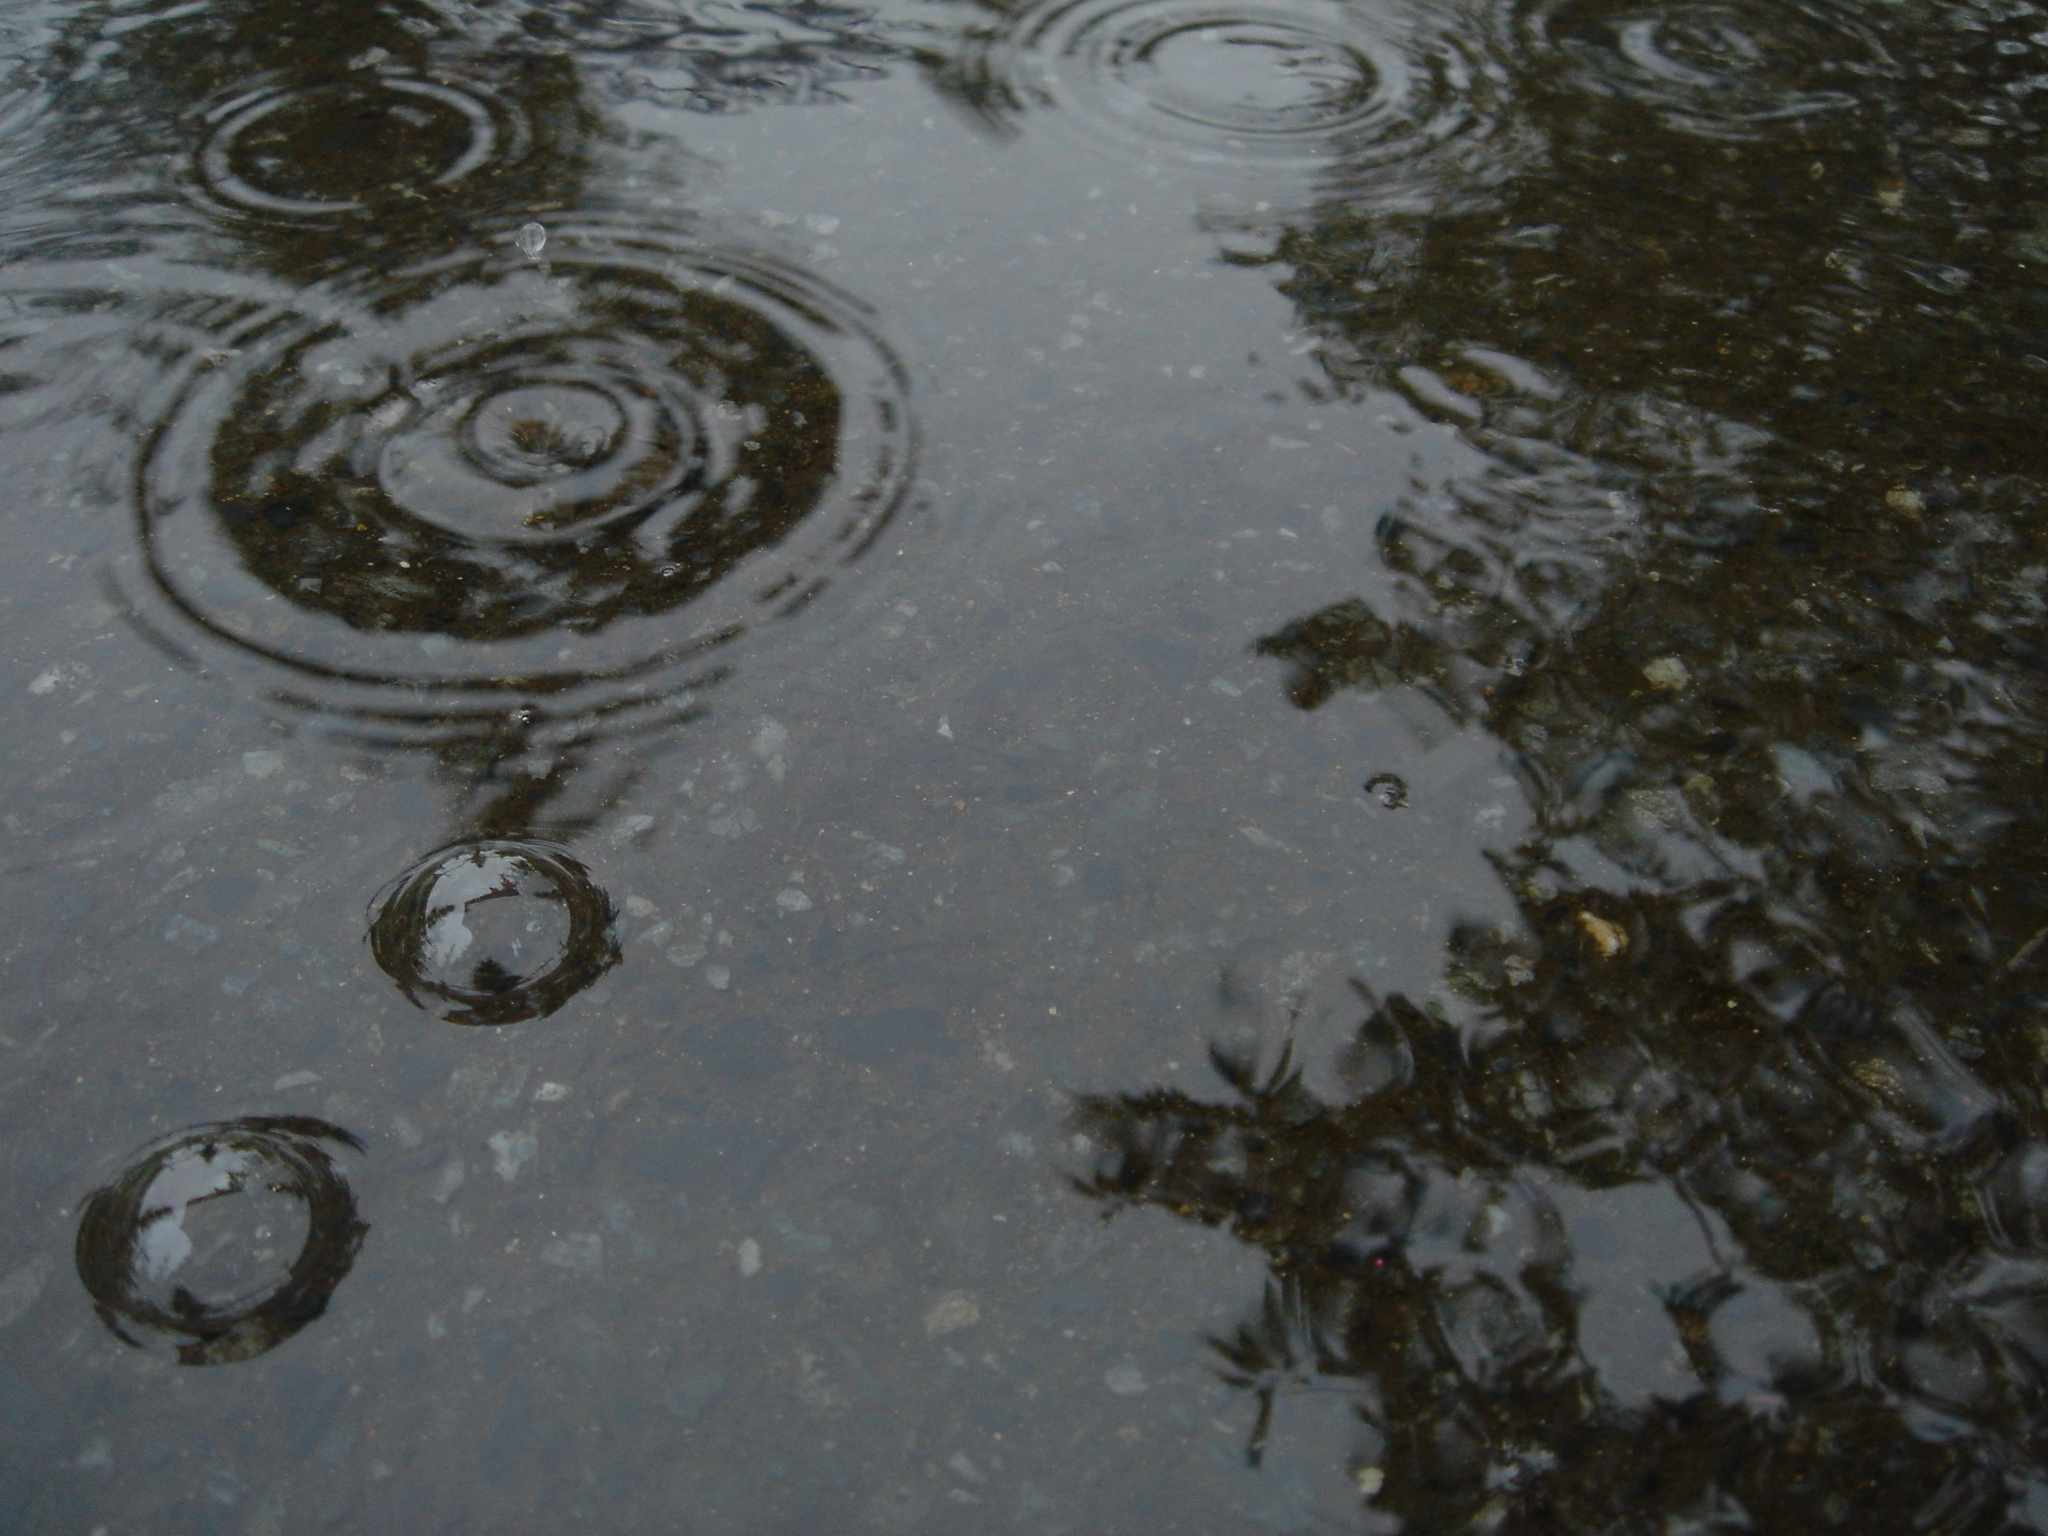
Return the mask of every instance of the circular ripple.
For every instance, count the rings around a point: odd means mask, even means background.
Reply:
[[[1709,137],[1749,138],[1769,124],[1854,105],[1858,82],[1878,72],[1885,62],[1875,36],[1850,9],[1820,0],[1686,0],[1654,5],[1635,0],[1550,0],[1531,5],[1521,14],[1525,57],[1560,62],[1574,88],[1634,102],[1657,111],[1675,128]]]
[[[1480,121],[1483,80],[1455,39],[1428,35],[1368,9],[1312,0],[1300,4],[1202,3],[1198,0],[1055,0],[985,34],[958,62],[949,84],[981,114],[1002,126],[1031,107],[1063,108],[1145,152],[1255,169],[1326,167],[1353,178],[1425,159],[1439,146],[1465,135]]]
[[[487,733],[510,719],[540,737],[552,726],[575,736],[668,721],[690,700],[690,667],[753,620],[801,607],[876,538],[904,497],[915,452],[905,372],[856,302],[809,275],[762,256],[597,221],[551,223],[542,261],[525,257],[509,224],[485,248],[392,274],[313,290],[303,307],[242,312],[215,326],[184,369],[140,463],[137,491],[146,621],[180,649],[179,632],[271,670],[274,696],[386,740],[436,740]]]
[[[202,112],[203,136],[194,171],[206,197],[226,209],[292,221],[337,219],[461,181],[488,166],[524,160],[531,140],[525,120],[502,96],[486,96],[456,81],[430,79],[395,68],[359,70],[337,78],[310,81],[276,72],[240,87]]]
[[[453,845],[431,855],[398,879],[375,902],[369,935],[373,956],[412,1002],[455,1024],[503,1025],[549,1015],[617,963],[620,957],[611,904],[578,861],[545,843],[494,839]]]
[[[307,1118],[255,1118],[196,1127],[154,1144],[119,1178],[93,1193],[84,1204],[75,1248],[77,1270],[104,1323],[122,1340],[189,1364],[217,1364],[252,1358],[283,1342],[323,1313],[332,1293],[350,1269],[365,1233],[348,1186],[334,1164],[338,1153],[363,1150],[359,1141],[333,1125]]]

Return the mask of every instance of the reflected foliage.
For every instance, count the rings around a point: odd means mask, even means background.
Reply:
[[[1258,639],[1299,709],[1363,715],[1395,693],[1494,737],[1533,814],[1529,838],[1490,856],[1520,920],[1455,927],[1435,995],[1361,999],[1342,1100],[1310,1094],[1290,1053],[1271,1067],[1219,1051],[1220,1097],[1161,1091],[1092,1096],[1078,1114],[1100,1157],[1076,1182],[1095,1201],[1168,1210],[1261,1249],[1271,1277],[1237,1329],[1212,1341],[1219,1378],[1248,1394],[1246,1455],[1269,1459],[1300,1393],[1339,1392],[1356,1412],[1360,1506],[1412,1530],[1822,1529],[1897,1509],[1892,1529],[2018,1529],[2048,1441],[2048,1251],[2042,1240],[2048,1161],[2048,603],[2048,467],[2034,422],[2048,322],[2032,263],[2048,187],[2015,14],[1995,4],[1840,13],[1862,51],[1831,56],[1805,113],[1707,120],[1673,52],[1651,57],[1625,6],[1520,7],[1508,32],[1534,42],[1520,103],[1543,164],[1473,205],[1415,215],[1333,200],[1305,219],[1216,221],[1233,262],[1270,269],[1318,345],[1305,397],[1392,409],[1470,452],[1448,478],[1352,510],[1376,535],[1354,590]],[[1768,28],[1758,7],[1730,6],[1713,26]]]
[[[1441,1010],[1364,996],[1346,1078],[1381,1085],[1335,1102],[1311,1094],[1286,1051],[1271,1069],[1217,1050],[1223,1097],[1161,1091],[1089,1097],[1076,1120],[1100,1151],[1075,1186],[1112,1209],[1150,1206],[1225,1231],[1265,1252],[1271,1278],[1236,1329],[1211,1341],[1218,1378],[1247,1394],[1245,1455],[1255,1466],[1287,1432],[1291,1402],[1309,1393],[1342,1393],[1358,1420],[1354,1471],[1367,1504],[1412,1529],[1595,1530],[1830,1527],[1884,1487],[1912,1489],[1914,1529],[1991,1530],[2043,1443],[2034,1387],[2047,1363],[2048,1273],[2037,1236],[2044,1144],[2026,1140],[2019,1120],[1953,1074],[1915,1021],[1831,988],[1786,1022],[1735,987],[1703,988],[1717,961],[1676,902],[1605,908],[1630,937],[1621,955],[1605,959],[1577,918],[1589,895],[1526,897],[1524,933],[1462,932],[1453,961],[1472,1023],[1462,1030]]]

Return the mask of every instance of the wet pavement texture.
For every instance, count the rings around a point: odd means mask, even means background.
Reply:
[[[0,1528],[24,1531],[2016,1532],[2048,1530],[2048,15],[2030,0],[916,0],[855,3],[7,2],[0,9],[0,902]]]

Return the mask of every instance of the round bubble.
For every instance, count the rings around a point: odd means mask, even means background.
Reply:
[[[354,1261],[366,1230],[336,1160],[363,1147],[346,1131],[310,1118],[252,1118],[196,1127],[152,1145],[119,1177],[87,1198],[75,1242],[77,1270],[103,1322],[122,1340],[192,1366],[246,1360],[272,1349],[319,1317]]]
[[[461,1025],[503,1025],[550,1015],[617,963],[620,956],[612,905],[578,860],[539,840],[490,839],[453,845],[432,854],[394,882],[375,903],[368,937],[375,960],[415,1005]]]

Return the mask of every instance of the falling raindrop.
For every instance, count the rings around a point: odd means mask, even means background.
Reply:
[[[544,226],[538,222],[530,221],[521,226],[516,235],[516,242],[521,251],[530,258],[538,258],[545,246],[547,239],[547,232]]]

